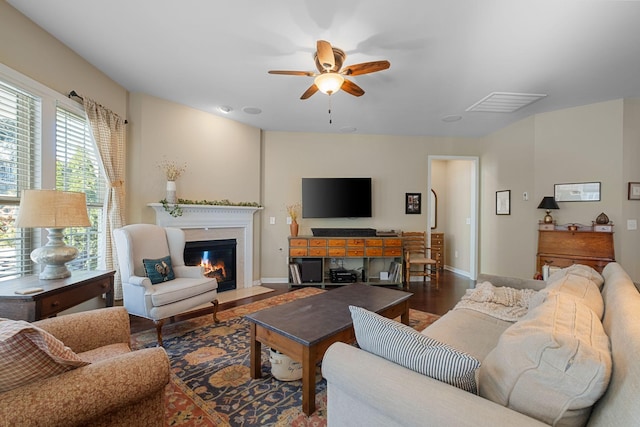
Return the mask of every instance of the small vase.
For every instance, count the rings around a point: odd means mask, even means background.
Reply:
[[[177,202],[176,191],[176,182],[174,181],[167,181],[166,188],[166,197],[167,203],[174,204]]]
[[[292,222],[290,225],[290,233],[292,237],[297,237],[298,235],[299,225],[296,221],[292,221]]]

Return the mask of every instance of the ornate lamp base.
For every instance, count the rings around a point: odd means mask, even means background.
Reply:
[[[66,278],[72,275],[65,264],[71,261],[77,257],[78,251],[76,248],[66,245],[63,240],[63,228],[47,228],[48,234],[48,242],[45,246],[35,249],[31,254],[31,259],[35,262],[44,266],[43,270],[38,277],[45,280]]]

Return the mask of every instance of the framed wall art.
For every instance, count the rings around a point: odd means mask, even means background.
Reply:
[[[571,202],[573,201],[580,202],[601,201],[601,182],[585,182],[583,183],[577,183],[555,184],[554,189],[554,197],[557,202]]]
[[[628,200],[640,200],[640,182],[629,182],[628,185]]]
[[[405,202],[405,214],[421,214],[421,193],[406,193]]]
[[[502,190],[500,191],[496,191],[496,215],[510,215],[510,190]]]

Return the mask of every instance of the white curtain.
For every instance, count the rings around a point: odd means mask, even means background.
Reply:
[[[117,268],[117,257],[112,240],[112,231],[125,225],[125,189],[124,185],[126,158],[125,133],[125,120],[87,97],[83,97],[83,103],[101,159],[102,167],[106,175],[108,187],[105,197],[103,209],[103,221],[101,225],[101,233],[104,238],[100,241],[100,253],[105,255],[100,257],[99,269],[116,270],[114,290],[116,300],[122,300],[122,287],[121,278]]]

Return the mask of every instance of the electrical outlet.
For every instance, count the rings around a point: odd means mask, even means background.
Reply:
[[[528,193],[529,192],[523,192],[522,197],[523,197],[523,201],[528,201],[529,198]]]
[[[627,230],[637,230],[637,220],[633,219],[628,219],[627,222]]]
[[[457,258],[458,258],[459,254],[457,250],[455,251],[454,252],[454,257]]]
[[[269,219],[269,223],[272,225],[276,224],[276,218],[272,216]]]
[[[287,216],[286,222],[289,226],[292,222],[292,220],[290,216]]]

